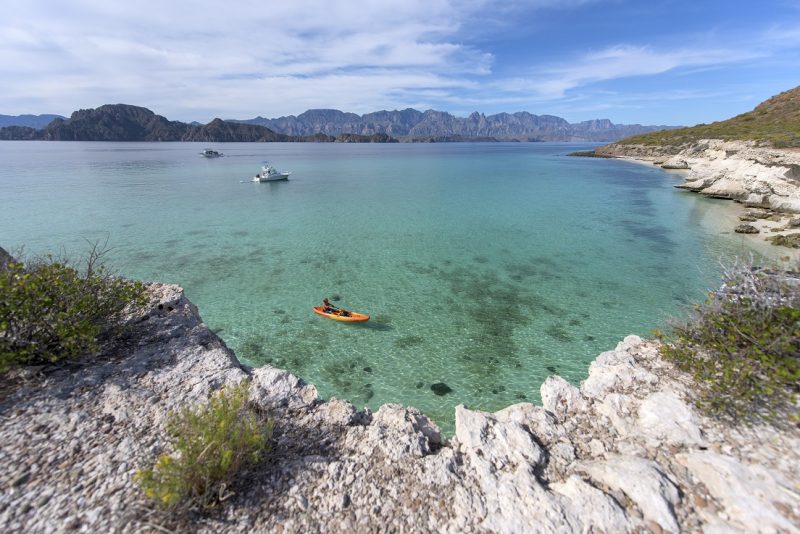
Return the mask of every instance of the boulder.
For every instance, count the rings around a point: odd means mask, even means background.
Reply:
[[[751,225],[747,224],[742,224],[735,227],[734,230],[736,233],[747,234],[756,234],[760,231],[755,227]]]
[[[685,170],[690,168],[688,164],[685,159],[676,156],[667,160],[661,164],[662,168],[670,170]]]

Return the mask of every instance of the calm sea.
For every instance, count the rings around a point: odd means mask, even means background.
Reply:
[[[539,402],[538,388],[547,375],[557,373],[576,383],[585,378],[589,362],[600,352],[611,348],[627,333],[646,335],[671,315],[679,315],[718,283],[720,261],[743,252],[741,240],[718,236],[699,222],[720,209],[720,203],[673,189],[680,179],[658,169],[617,161],[566,157],[587,145],[536,143],[438,144],[211,144],[226,157],[208,160],[197,155],[206,145],[183,143],[0,142],[0,247],[36,254],[64,250],[78,256],[90,241],[106,241],[113,249],[107,260],[124,276],[182,284],[206,321],[247,364],[281,366],[317,386],[323,396],[349,399],[359,407],[395,402],[420,408],[447,429],[452,428],[454,405],[492,411],[523,400]],[[326,296],[340,305],[373,316],[365,325],[340,324],[315,315],[310,309]],[[285,183],[239,183],[257,173],[263,159],[293,173]],[[439,396],[430,385],[442,383],[450,391]]]

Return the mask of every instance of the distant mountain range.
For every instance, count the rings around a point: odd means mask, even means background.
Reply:
[[[122,104],[100,106],[99,108],[75,111],[68,120],[58,116],[41,129],[23,125],[13,125],[0,128],[0,140],[106,141],[183,141],[216,142],[387,142],[397,141],[384,134],[365,136],[354,134],[331,136],[320,134],[305,136],[296,136],[277,133],[263,126],[216,119],[205,125],[195,123],[189,124],[177,121],[170,121],[146,108]]]
[[[332,109],[319,109],[309,110],[299,115],[268,119],[261,117],[237,122],[264,126],[278,133],[297,135],[354,133],[364,135],[383,133],[406,141],[449,138],[464,140],[471,138],[528,141],[586,141],[609,142],[633,135],[673,128],[669,126],[618,125],[607,119],[592,120],[573,124],[560,117],[549,115],[534,115],[527,112],[503,113],[489,116],[476,112],[462,119],[445,112],[430,110],[423,112],[410,108],[400,111],[381,111],[360,115]]]
[[[293,142],[301,141],[322,142],[394,142],[398,140],[419,142],[516,140],[521,141],[581,141],[612,142],[632,135],[674,128],[666,126],[618,125],[605,118],[571,124],[562,118],[549,115],[538,116],[526,112],[504,113],[487,116],[476,112],[465,118],[456,117],[446,112],[430,110],[422,112],[410,108],[402,111],[381,111],[360,115],[329,109],[309,110],[299,115],[268,119],[261,117],[248,120],[214,120],[204,125],[194,122],[190,124],[169,120],[145,108],[123,104],[76,111],[68,119],[55,115],[24,115],[16,117],[1,115],[0,140],[155,141],[248,142],[252,141]]]
[[[11,126],[24,126],[39,129],[46,127],[51,121],[57,118],[65,119],[66,118],[59,115],[48,114],[38,115],[32,115],[28,114],[15,116],[5,115],[0,114],[0,127]]]

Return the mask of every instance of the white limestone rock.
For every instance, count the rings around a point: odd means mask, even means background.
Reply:
[[[686,160],[679,156],[675,156],[668,159],[661,164],[662,168],[670,170],[685,170],[690,168]]]
[[[297,377],[286,371],[268,366],[253,369],[250,391],[250,400],[256,404],[264,407],[277,406],[292,408],[306,407],[312,405],[318,398],[316,387],[305,383]]]
[[[640,352],[644,347],[644,342],[639,336],[627,336],[614,350],[600,354],[590,365],[588,378],[582,383],[580,391],[584,396],[595,399],[602,399],[607,393],[624,391],[639,385],[652,385],[658,382],[658,377],[641,366],[637,364],[632,354]]]
[[[494,415],[483,412],[467,410],[463,405],[457,405],[456,410],[456,437],[463,451],[470,455],[475,455],[479,449],[482,460],[488,462],[494,470],[511,469],[521,468],[526,469],[535,467],[541,464],[545,458],[544,453],[532,438],[531,434],[517,421],[499,421]]]
[[[415,408],[408,408],[395,404],[385,404],[374,414],[368,432],[379,429],[378,433],[389,438],[389,442],[383,444],[392,457],[398,457],[402,454],[410,454],[417,457],[421,457],[431,453],[432,448],[441,444],[441,436],[439,427]]]
[[[571,415],[586,409],[586,402],[578,389],[560,376],[554,375],[547,378],[540,388],[540,391],[543,407],[555,415],[560,421],[564,421]]]
[[[680,531],[674,511],[674,506],[680,501],[679,490],[657,463],[637,457],[628,457],[616,456],[603,461],[588,462],[581,464],[580,469],[588,474],[592,479],[613,489],[622,491],[637,505],[646,520],[657,522],[663,530],[676,533]]]
[[[565,482],[552,484],[551,488],[557,493],[567,498],[572,508],[580,517],[582,524],[581,532],[585,533],[600,532],[630,532],[636,529],[637,523],[631,520],[614,499],[586,482],[576,475],[572,475]]]
[[[707,488],[709,492],[721,505],[728,520],[727,528],[759,533],[778,532],[796,533],[800,531],[798,524],[781,513],[779,506],[789,510],[800,511],[800,491],[795,480],[794,484],[779,474],[761,465],[741,463],[733,457],[709,451],[678,454],[675,458],[690,471]]]
[[[492,414],[468,410],[460,404],[456,409],[456,437],[452,443],[459,448],[465,460],[464,468],[468,477],[475,480],[480,492],[479,506],[472,498],[466,502],[473,508],[467,510],[458,500],[456,513],[475,514],[476,510],[481,510],[485,515],[479,526],[479,530],[505,533],[528,532],[550,532],[567,533],[581,530],[581,521],[568,507],[563,498],[544,488],[536,477],[534,470],[547,457],[522,424],[514,420],[501,421]]]
[[[647,441],[650,446],[657,446],[662,442],[668,444],[690,446],[704,443],[702,433],[697,423],[697,418],[692,408],[684,402],[672,391],[661,391],[649,396],[638,406],[638,430]]]
[[[564,427],[558,423],[558,421],[553,413],[539,406],[534,405],[530,403],[519,403],[510,406],[493,414],[497,420],[504,423],[513,421],[527,428],[536,438],[540,442],[547,446],[558,441],[563,438],[565,431]]]
[[[600,415],[608,418],[617,434],[623,437],[633,434],[639,433],[632,416],[635,411],[635,402],[630,396],[616,393],[607,394],[601,402],[595,404],[596,413]]]

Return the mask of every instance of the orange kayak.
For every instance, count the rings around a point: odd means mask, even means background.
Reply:
[[[314,307],[313,309],[315,313],[334,320],[345,322],[363,322],[369,320],[369,315],[343,310],[335,310],[332,312],[328,312],[324,311],[323,307]]]

